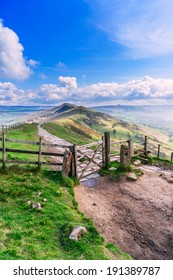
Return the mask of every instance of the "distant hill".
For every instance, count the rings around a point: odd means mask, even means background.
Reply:
[[[123,140],[131,138],[136,144],[144,142],[144,137],[145,135],[149,136],[150,147],[156,156],[157,152],[157,148],[158,144],[163,144],[162,150],[163,154],[170,154],[171,150],[169,146],[169,137],[163,133],[151,128],[134,124],[111,116],[107,114],[100,112],[95,111],[82,106],[75,106],[73,108],[57,114],[55,114],[44,121],[43,127],[48,131],[53,134],[65,139],[72,143],[80,144],[89,143],[95,141],[100,140],[103,135],[105,131],[109,131],[111,135],[111,140]]]
[[[173,128],[172,124],[173,116],[173,106],[171,105],[118,105],[109,105],[105,106],[101,106],[90,108],[92,109],[101,112],[106,113],[114,117],[119,118],[126,121],[132,122],[138,125],[143,125],[160,130],[173,137]]]
[[[68,103],[64,103],[60,105],[50,109],[41,111],[42,112],[35,113],[31,115],[28,121],[33,121],[41,123],[43,122],[43,123],[54,117],[56,118],[58,115],[64,112],[68,111],[77,107],[76,105]]]

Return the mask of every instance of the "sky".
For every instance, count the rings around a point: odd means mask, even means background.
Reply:
[[[1,2],[0,13],[0,105],[58,105],[64,102],[68,102],[86,106],[127,104],[128,105],[156,105],[173,104],[173,0],[167,0],[64,0],[32,0],[28,1],[18,0],[7,0]]]

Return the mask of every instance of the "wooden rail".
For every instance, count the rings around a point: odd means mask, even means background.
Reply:
[[[34,164],[38,165],[38,162],[33,161],[25,161],[21,160],[23,161],[17,160],[6,160],[6,163],[22,164],[26,165],[29,164],[33,164],[34,166]],[[54,162],[39,162],[41,165],[49,165],[62,166],[62,163],[56,162],[58,163]],[[0,160],[0,162],[3,162],[3,160]]]
[[[110,145],[116,145],[124,143],[126,143],[130,140],[122,140],[120,141],[110,142]]]
[[[64,155],[64,153],[56,153],[46,152],[42,152],[42,149],[38,150],[40,151],[25,150],[16,149],[6,148],[6,150],[5,148],[6,152],[19,153],[28,154],[39,155],[52,156],[63,157]],[[3,150],[1,147],[0,150],[1,151],[3,152]],[[41,149],[41,144],[40,147]]]
[[[24,144],[39,145],[40,145],[40,142],[39,141],[37,142],[23,140],[19,140],[6,138],[6,142],[19,143]],[[69,148],[73,145],[66,145],[56,144],[42,143],[43,146],[52,147],[58,147],[65,148]],[[0,137],[0,141],[4,140],[2,139],[4,138]]]
[[[77,146],[77,148],[82,148],[80,147],[84,148],[87,148],[95,146],[99,144],[102,144],[103,141],[101,140],[99,141],[98,141],[87,144],[81,146]]]
[[[20,164],[31,164],[38,165],[39,170],[40,169],[42,165],[62,166],[63,166],[63,161],[61,162],[56,162],[42,161],[42,156],[50,156],[60,158],[64,158],[64,153],[60,152],[61,153],[47,152],[43,151],[43,146],[56,147],[66,148],[70,148],[70,146],[64,145],[60,145],[48,144],[43,142],[41,137],[40,137],[38,142],[29,141],[12,139],[6,138],[5,132],[3,130],[2,134],[2,138],[1,136],[0,141],[2,141],[2,148],[0,148],[0,152],[2,152],[2,160],[0,160],[1,163],[2,161],[2,168],[5,168],[7,163]],[[37,161],[16,160],[18,159],[12,160],[8,160],[7,157],[7,153],[27,154],[31,155],[35,155],[39,156]],[[11,148],[7,148],[7,144],[8,142],[26,144],[32,145],[36,145],[38,146],[38,150],[37,151],[31,150],[21,149]]]
[[[6,132],[10,130],[18,127],[25,124],[25,122],[18,122],[13,124],[7,125],[2,125],[0,129],[0,131],[5,132]]]

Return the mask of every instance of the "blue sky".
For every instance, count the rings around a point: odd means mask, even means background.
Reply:
[[[115,104],[119,103],[128,104],[173,104],[173,2],[169,0],[155,0],[151,1],[147,0],[66,0],[60,1],[56,0],[28,1],[7,0],[1,3],[0,20],[0,104],[4,105],[19,104],[17,105],[48,104],[55,105],[64,102],[71,102],[84,105]]]

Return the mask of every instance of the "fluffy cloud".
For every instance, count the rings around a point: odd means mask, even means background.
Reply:
[[[25,92],[22,90],[17,89],[15,85],[12,83],[8,82],[2,83],[0,81],[0,104],[5,105],[19,104],[20,103],[19,101],[22,97],[22,95],[24,100]]]
[[[60,76],[59,79],[60,85],[56,84],[45,84],[41,85],[38,89],[32,90],[25,90],[17,89],[15,85],[11,83],[0,83],[0,104],[18,104],[22,105],[29,104],[50,104],[55,105],[64,102],[72,102],[77,104],[81,104],[92,105],[92,104],[99,105],[99,103],[106,104],[118,103],[120,102],[123,104],[173,104],[173,79],[154,79],[147,76],[141,79],[136,80],[132,80],[126,83],[120,84],[114,82],[110,83],[97,83],[82,87],[77,86],[76,77],[66,77]]]
[[[58,79],[62,86],[63,87],[65,87],[71,90],[71,89],[75,89],[77,88],[77,84],[76,79],[75,77],[66,77],[60,76]]]
[[[31,59],[27,61],[27,64],[30,66],[35,67],[41,63],[32,59]]]
[[[139,0],[135,0],[131,1],[127,0],[121,1],[123,0],[84,0],[91,5],[93,12],[93,22],[101,29],[106,32],[111,39],[124,45],[131,49],[133,55],[138,57],[153,56],[161,55],[173,52],[173,19],[172,15],[173,9],[173,0],[145,0],[147,1]]]
[[[8,28],[3,26],[2,20],[0,20],[0,76],[2,77],[15,79],[19,80],[23,80],[29,77],[29,76],[31,72],[30,68],[28,67],[25,60],[23,56],[23,51],[24,49],[22,45],[19,41],[19,39],[16,33],[12,30]],[[30,62],[32,62],[31,59]]]
[[[126,83],[122,84],[118,84],[113,82],[111,83],[102,83],[94,84],[84,88],[78,89],[81,93],[85,91],[88,93],[90,97],[99,96],[107,98],[117,99],[132,100],[143,99],[168,98],[172,98],[173,100],[173,80],[171,79],[154,79],[150,77],[147,76],[142,79],[136,80],[132,80]]]

